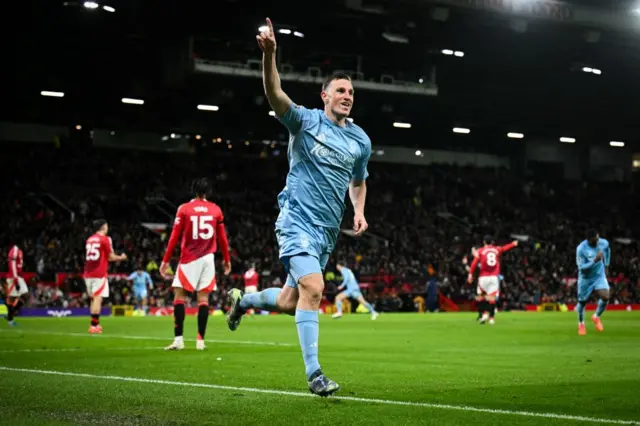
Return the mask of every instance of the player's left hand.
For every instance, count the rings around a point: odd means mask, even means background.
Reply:
[[[356,212],[354,216],[354,223],[353,230],[355,231],[355,235],[358,236],[365,232],[368,228],[368,224],[365,218],[363,213],[357,212]]]
[[[231,271],[231,262],[224,262],[224,275],[229,275]]]
[[[167,273],[170,266],[168,263],[162,262],[159,269],[160,275],[165,279],[169,277]]]

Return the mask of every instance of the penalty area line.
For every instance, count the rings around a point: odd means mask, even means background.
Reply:
[[[365,398],[345,396],[334,396],[333,398],[341,400],[373,404],[405,406],[438,409],[517,416],[554,419],[605,424],[632,425],[640,425],[640,421],[597,418],[593,417],[578,416],[563,414],[494,409],[460,405],[440,404],[432,403]],[[194,383],[164,380],[80,373],[35,369],[16,368],[0,366],[0,371],[46,375],[62,376],[137,383],[165,385],[235,391],[275,395],[318,398],[316,396],[306,392],[284,391],[279,390],[229,386],[203,383]]]

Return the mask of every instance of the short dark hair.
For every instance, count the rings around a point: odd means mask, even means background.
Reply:
[[[345,79],[346,80],[351,81],[351,77],[347,74],[343,72],[335,72],[333,73],[327,77],[322,86],[322,91],[326,91],[331,82],[335,80]]]
[[[490,235],[485,235],[483,238],[483,243],[486,244],[492,244],[494,241],[493,237]]]
[[[205,197],[209,194],[210,190],[210,184],[208,178],[204,177],[196,179],[192,182],[192,192],[198,197]]]
[[[586,239],[589,240],[598,236],[598,232],[595,228],[591,228],[586,231]]]
[[[94,232],[98,232],[107,222],[106,220],[101,218],[102,219],[97,219],[93,221],[93,228]]]

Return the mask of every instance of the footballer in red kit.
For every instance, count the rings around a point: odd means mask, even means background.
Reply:
[[[99,320],[102,303],[103,298],[109,297],[109,284],[107,279],[109,262],[115,262],[127,260],[127,254],[116,255],[113,250],[111,238],[107,236],[109,228],[107,222],[103,219],[98,219],[93,222],[95,233],[86,240],[85,249],[85,259],[84,278],[87,292],[91,300],[90,310],[91,316],[91,324],[88,332],[94,334],[99,334],[103,331]]]
[[[28,293],[28,288],[22,275],[23,269],[23,252],[17,245],[13,245],[8,252],[8,268],[9,274],[6,280],[6,286],[5,290],[6,298],[5,302],[7,307],[7,320],[10,326],[16,326],[14,318],[17,314],[23,302],[21,298],[23,295]]]
[[[480,324],[485,323],[488,318],[490,324],[495,324],[495,306],[496,298],[499,294],[500,276],[500,271],[501,267],[500,263],[501,255],[506,252],[517,246],[519,242],[515,241],[503,246],[497,246],[493,245],[493,239],[489,236],[485,236],[483,240],[484,246],[477,250],[473,261],[469,270],[468,281],[470,285],[473,281],[475,270],[480,263],[481,267],[478,280],[476,301],[478,305],[478,311],[483,314],[480,318]]]
[[[225,276],[231,272],[231,266],[228,242],[224,224],[224,216],[219,206],[206,199],[209,189],[209,182],[205,177],[192,182],[192,190],[196,198],[179,206],[172,231],[160,269],[162,275],[166,277],[173,251],[179,240],[181,240],[181,248],[179,262],[172,285],[175,291],[174,304],[174,317],[175,321],[174,336],[174,342],[165,349],[170,350],[180,350],[184,348],[183,333],[183,327],[185,315],[185,308],[184,304],[186,292],[196,293],[198,302],[198,333],[196,343],[196,349],[201,350],[205,349],[204,339],[209,312],[209,292],[216,290],[216,281],[214,255],[219,244],[223,259]]]
[[[251,264],[250,268],[246,271],[243,277],[244,279],[244,290],[245,294],[256,293],[258,290],[259,279],[259,275],[256,270],[254,264]],[[248,315],[254,314],[254,309],[250,309],[245,313]]]

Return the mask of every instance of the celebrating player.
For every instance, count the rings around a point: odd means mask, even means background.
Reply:
[[[132,281],[133,285],[134,295],[136,302],[138,305],[138,309],[140,309],[146,314],[148,309],[147,305],[148,289],[152,288],[153,284],[150,275],[140,267],[139,267],[137,271],[132,273],[128,276],[127,280]]]
[[[7,317],[8,324],[12,327],[16,325],[14,318],[17,314],[23,302],[21,298],[23,295],[28,293],[28,288],[22,275],[23,269],[23,252],[17,245],[13,245],[9,251],[8,256],[8,265],[9,275],[6,280],[6,290],[5,288],[6,299],[5,303],[7,307]]]
[[[596,313],[591,317],[597,330],[602,332],[604,328],[602,323],[600,317],[606,309],[609,301],[609,286],[606,276],[606,270],[610,263],[611,254],[609,242],[605,239],[599,237],[597,230],[589,230],[586,236],[586,240],[582,241],[577,247],[576,252],[576,260],[578,268],[578,302],[576,308],[578,314],[579,324],[578,331],[579,335],[586,335],[586,330],[584,320],[584,315],[585,307],[592,293],[595,291],[598,298],[598,303]]]
[[[344,196],[348,190],[354,209],[354,232],[360,236],[368,227],[364,214],[366,191],[367,166],[371,153],[371,140],[361,128],[347,120],[354,102],[354,90],[349,76],[341,73],[331,75],[322,86],[321,97],[325,110],[310,109],[294,104],[282,89],[276,65],[276,41],[272,22],[267,18],[268,28],[256,37],[263,54],[263,79],[266,96],[277,117],[291,133],[288,151],[289,171],[284,188],[278,197],[280,213],[276,223],[276,235],[280,251],[279,256],[288,274],[284,288],[270,288],[258,293],[243,295],[240,290],[234,289],[229,296],[231,307],[227,320],[230,330],[236,330],[246,309],[255,308],[294,314],[303,357],[307,382],[311,392],[321,396],[328,396],[339,390],[339,385],[324,375],[318,360],[318,342],[319,332],[318,313],[324,287],[322,273],[336,244],[345,207]]]
[[[379,315],[375,310],[372,305],[365,300],[360,290],[360,288],[352,271],[345,266],[346,262],[341,261],[336,265],[343,278],[343,283],[338,288],[338,290],[346,289],[336,296],[336,303],[337,312],[331,317],[335,319],[342,317],[342,304],[345,299],[351,298],[356,300],[368,309],[371,314],[371,319],[376,320]]]
[[[93,226],[95,230],[95,234],[88,238],[85,245],[86,251],[84,278],[87,291],[91,300],[90,310],[91,318],[89,333],[94,334],[101,334],[103,330],[100,324],[100,315],[103,298],[109,297],[108,268],[108,263],[123,261],[127,259],[127,254],[116,255],[113,250],[111,238],[107,236],[109,228],[108,223],[103,219],[98,219],[93,222]]]
[[[518,245],[518,240],[500,247],[493,245],[493,239],[489,236],[485,236],[483,240],[484,246],[477,250],[476,254],[470,268],[468,278],[469,285],[473,282],[475,270],[478,264],[482,265],[479,275],[477,289],[477,296],[478,310],[483,313],[479,323],[484,324],[488,319],[491,325],[495,324],[495,308],[496,298],[499,293],[500,275],[500,258],[502,254],[510,250]]]
[[[224,224],[224,216],[219,206],[206,199],[209,189],[209,182],[205,177],[193,181],[192,190],[196,198],[179,206],[172,231],[160,269],[162,275],[166,277],[173,250],[181,237],[181,247],[179,263],[172,285],[175,291],[174,304],[174,317],[175,323],[173,343],[164,349],[169,350],[184,350],[183,329],[185,317],[185,300],[186,292],[197,293],[198,307],[198,333],[196,343],[196,350],[205,350],[204,340],[209,313],[209,293],[216,289],[216,281],[214,257],[216,250],[216,236],[222,252],[225,276],[231,272],[231,266],[228,242]]]

